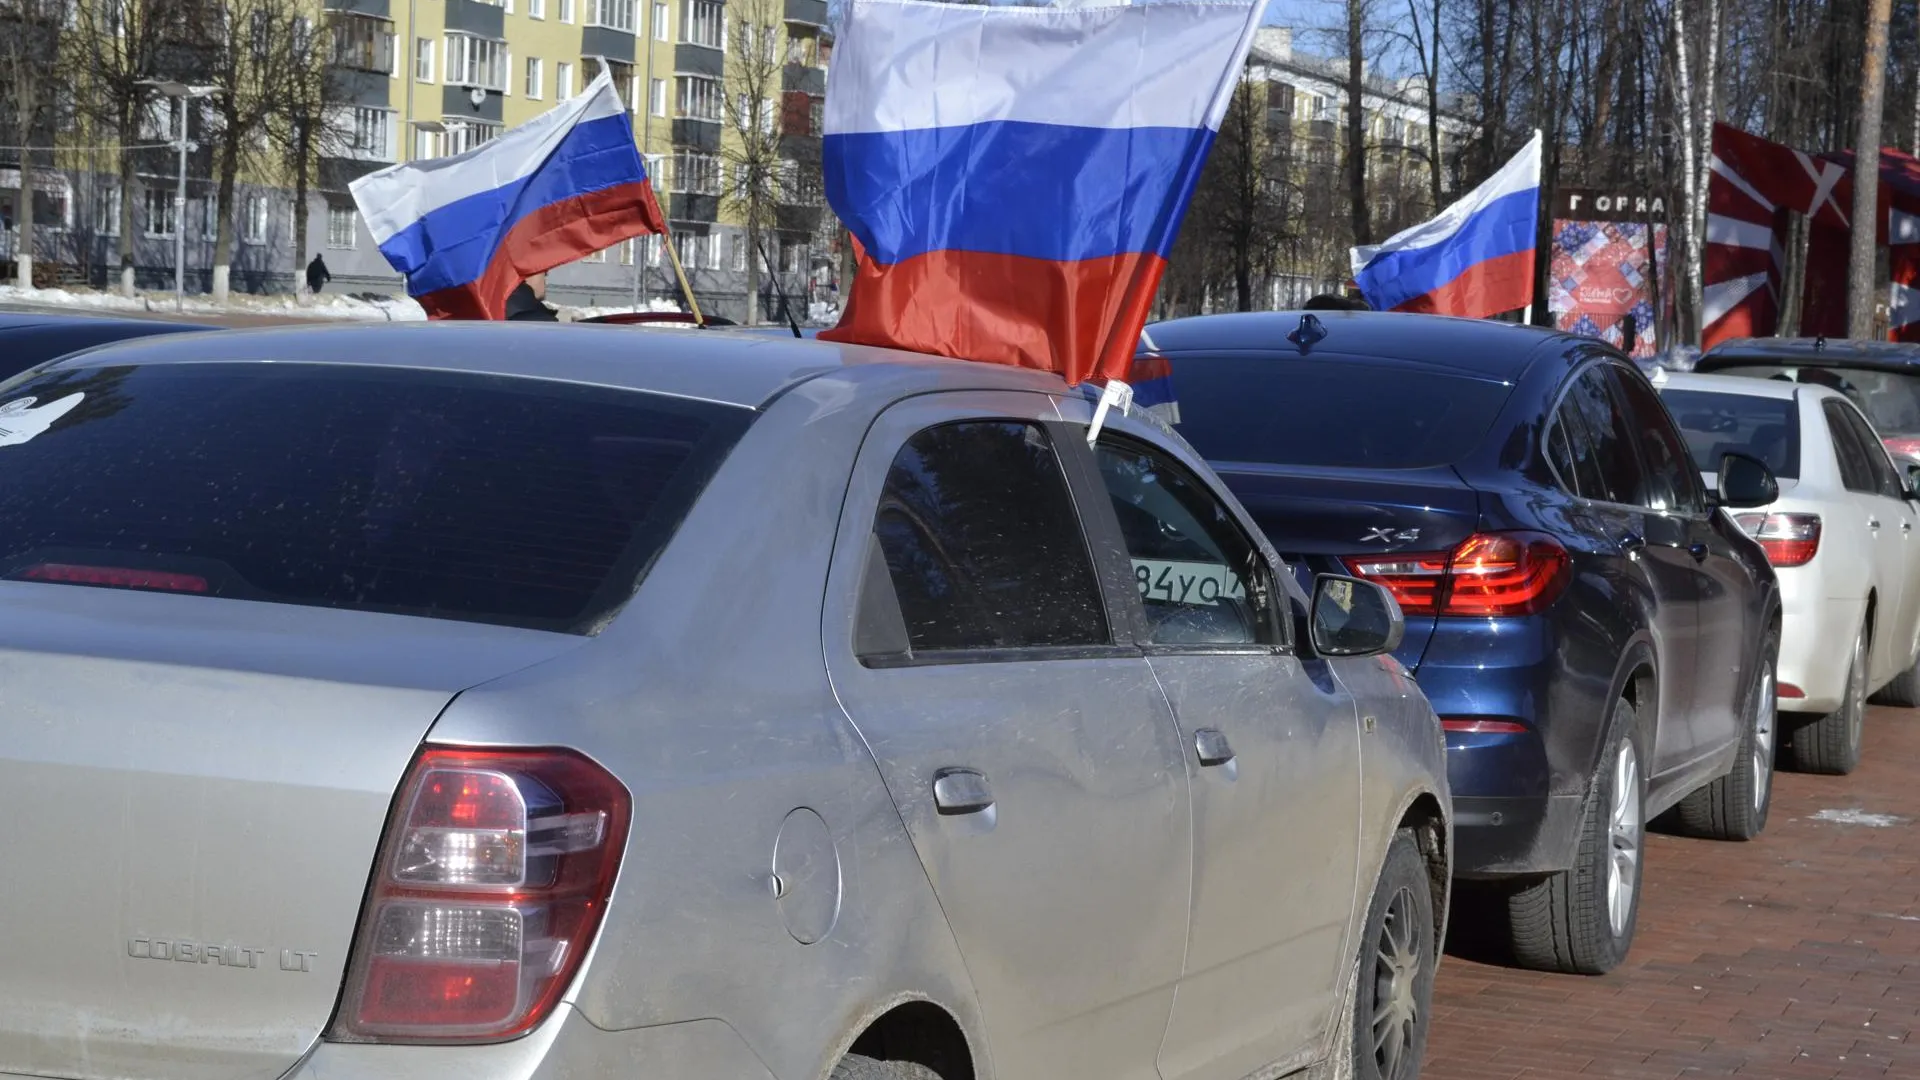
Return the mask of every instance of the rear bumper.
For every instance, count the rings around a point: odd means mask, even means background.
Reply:
[[[1470,879],[1554,873],[1571,868],[1582,818],[1584,798],[1576,794],[1536,797],[1454,797],[1454,876]]]
[[[570,1007],[563,1005],[550,1020],[528,1036],[514,1042],[480,1046],[409,1046],[321,1043],[282,1080],[467,1080],[560,1080],[564,1078],[615,1076],[701,1077],[705,1080],[774,1080],[771,1073],[727,1022],[709,1019],[615,1032],[599,1029]]]
[[[1778,697],[1778,707],[1783,711],[1826,713],[1839,708],[1844,694],[1848,662],[1854,638],[1865,617],[1865,599],[1837,599],[1826,597],[1824,583],[1818,573],[1802,573],[1815,567],[1785,569],[1778,574],[1782,601],[1782,632],[1778,665],[1778,682],[1800,688],[1804,697]]]

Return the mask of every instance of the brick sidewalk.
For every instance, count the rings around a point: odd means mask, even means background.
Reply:
[[[1427,1080],[1600,1077],[1652,1080],[1707,1076],[1824,1080],[1858,1077],[1920,1077],[1920,893],[1920,711],[1875,708],[1868,718],[1863,766],[1851,777],[1780,776],[1767,830],[1758,841],[1738,845],[1652,835],[1636,942],[1626,963],[1604,978],[1543,975],[1476,961],[1489,951],[1465,919],[1437,980],[1434,1029],[1422,1075]],[[1898,819],[1878,825],[1816,819],[1820,811],[1855,811]]]

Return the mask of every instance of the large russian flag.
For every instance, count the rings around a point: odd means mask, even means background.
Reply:
[[[477,148],[457,156],[393,166],[355,180],[349,188],[383,256],[406,277],[408,290],[433,318],[501,320],[508,295],[524,279],[636,236],[666,232],[666,224],[633,137],[631,121],[606,71],[583,94]]]
[[[1528,306],[1533,302],[1543,139],[1537,130],[1532,140],[1499,171],[1435,218],[1405,230],[1379,245],[1351,249],[1353,275],[1367,301],[1376,309],[1482,318]]]
[[[1238,79],[1264,4],[1177,1],[1064,9],[931,3],[918,0],[852,0],[832,56],[825,119],[825,178],[828,201],[864,250],[840,324],[821,338],[1057,371],[1075,384],[1094,376],[1125,380],[1173,240]]]

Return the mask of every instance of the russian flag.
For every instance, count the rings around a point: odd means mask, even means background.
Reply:
[[[1543,139],[1537,130],[1532,140],[1499,171],[1435,218],[1405,230],[1379,245],[1351,249],[1354,276],[1364,296],[1374,309],[1482,318],[1528,306],[1533,303]]]
[[[831,59],[823,152],[827,199],[864,251],[839,325],[820,338],[1056,371],[1073,384],[1093,378],[1125,379],[1175,236],[1241,71],[1263,4],[1187,2],[1060,8],[964,5],[903,0],[852,0]]]
[[[477,148],[457,156],[392,166],[353,181],[350,190],[383,256],[406,277],[408,290],[433,318],[501,320],[508,295],[523,279],[640,235],[666,233],[666,224],[633,137],[631,121],[605,70],[581,95]]]

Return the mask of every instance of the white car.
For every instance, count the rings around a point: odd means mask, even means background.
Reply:
[[[1845,395],[1821,386],[1777,380],[1662,372],[1653,379],[1711,487],[1724,454],[1737,451],[1765,461],[1779,479],[1779,499],[1763,508],[1732,514],[1741,527],[1760,542],[1777,572],[1784,610],[1777,693],[1781,712],[1797,714],[1786,733],[1786,763],[1803,771],[1845,775],[1858,764],[1865,704],[1870,700],[1893,705],[1920,705],[1920,508],[1908,478],[1897,468],[1869,422]]]

